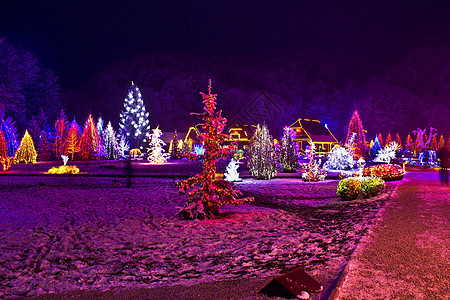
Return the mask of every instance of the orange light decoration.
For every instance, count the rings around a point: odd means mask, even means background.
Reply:
[[[81,149],[80,144],[78,132],[79,132],[79,127],[76,121],[74,120],[73,120],[70,126],[66,142],[66,150],[65,152],[70,155],[71,155],[71,160],[74,160],[74,154],[80,152]]]
[[[229,157],[236,146],[235,141],[227,148],[222,148],[222,144],[229,136],[223,133],[227,120],[221,116],[221,111],[216,111],[216,94],[211,94],[211,80],[209,80],[208,94],[201,93],[204,105],[204,113],[190,113],[197,116],[203,120],[202,131],[199,135],[200,140],[204,143],[205,152],[203,156],[202,173],[176,183],[177,187],[182,194],[187,194],[188,199],[185,207],[181,209],[180,214],[183,217],[189,219],[196,219],[213,218],[219,216],[219,207],[228,204],[237,205],[253,201],[253,198],[246,198],[236,199],[242,193],[235,188],[233,183],[222,180],[215,180],[216,163],[219,159]],[[192,160],[198,160],[199,156],[192,154],[188,157]]]
[[[14,159],[14,163],[36,163],[37,153],[34,146],[32,139],[28,132],[29,131],[25,131],[24,137],[23,137],[20,145],[15,154]]]
[[[383,179],[384,181],[388,181],[399,180],[403,179],[405,173],[402,167],[398,165],[392,164],[384,164],[380,165],[376,165],[364,168],[363,172],[363,176],[370,177],[377,177]],[[358,171],[356,176],[359,175]]]
[[[0,130],[0,158],[3,157],[7,157],[7,150],[6,141],[4,137],[4,135],[1,129]]]
[[[1,163],[3,168],[3,172],[9,171],[8,170],[14,161],[14,159],[13,157],[9,157],[5,156],[6,157],[0,157],[0,165]]]

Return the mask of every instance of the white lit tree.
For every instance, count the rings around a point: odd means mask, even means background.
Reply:
[[[142,95],[138,87],[133,82],[124,101],[124,110],[120,114],[119,133],[125,136],[131,147],[133,149],[137,148],[142,150],[148,141],[150,126],[148,118],[149,114],[146,110],[142,96]]]
[[[119,148],[119,146],[116,138],[116,134],[112,126],[111,122],[108,122],[107,127],[103,130],[104,142],[103,140],[105,151],[105,156],[107,159],[114,160],[118,159],[120,155]]]
[[[324,164],[323,168],[329,170],[350,170],[354,168],[355,164],[355,162],[353,158],[353,153],[349,151],[348,150],[347,148],[343,147],[335,147],[329,155],[328,154],[327,160]]]
[[[248,160],[248,164],[250,173],[258,179],[263,179],[267,180],[272,178],[276,175],[277,171],[277,160],[273,138],[269,133],[269,131],[266,125],[261,126],[258,124],[257,128],[251,140],[250,144],[250,148]]]
[[[162,132],[159,128],[159,126],[152,130],[153,132],[150,136],[148,158],[147,158],[150,163],[154,163],[159,164],[166,163],[168,158],[170,157],[168,153],[164,153],[165,151],[163,147],[166,145],[162,139],[160,137],[162,136]]]
[[[383,148],[384,149],[379,150],[376,157],[373,161],[376,162],[381,162],[389,164],[391,160],[395,159],[396,153],[398,149],[398,144],[395,142],[390,142],[390,143]]]
[[[280,146],[280,152],[279,157],[280,167],[283,171],[288,172],[296,172],[299,165],[298,161],[297,150],[294,141],[296,135],[296,131],[287,125],[284,129],[284,134]]]
[[[124,135],[120,135],[118,146],[119,153],[120,157],[125,157],[129,150],[130,150],[130,146],[125,136]]]

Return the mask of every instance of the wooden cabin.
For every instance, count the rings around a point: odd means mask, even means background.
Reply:
[[[334,145],[338,143],[337,139],[334,136],[327,127],[317,120],[305,119],[299,119],[290,126],[290,127],[294,129],[297,133],[294,141],[300,144],[300,150],[302,155],[305,155],[305,151],[309,145],[309,141],[311,141],[315,144],[316,148],[316,154],[321,155],[326,155],[330,153]]]
[[[232,141],[236,141],[238,146],[238,149],[241,149],[246,150],[249,146],[250,140],[252,137],[256,129],[256,126],[252,125],[246,125],[234,124],[234,125],[226,128],[226,131],[230,138],[225,141],[224,145],[229,145]]]

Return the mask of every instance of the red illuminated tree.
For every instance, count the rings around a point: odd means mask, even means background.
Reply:
[[[98,145],[98,133],[96,125],[95,125],[91,115],[89,115],[87,120],[82,134],[80,143],[81,151],[81,156],[83,160],[92,160],[97,149]]]
[[[348,129],[346,141],[346,145],[354,149],[354,158],[365,157],[365,150],[366,142],[365,135],[362,122],[360,118],[359,114],[357,110],[355,110],[350,121],[348,125]],[[352,142],[353,146],[348,144]]]
[[[4,137],[3,131],[0,128],[0,157],[7,157],[7,150],[6,141]]]
[[[443,135],[441,135],[439,139],[438,145],[438,149],[441,149],[443,146],[444,148],[445,142]]]
[[[414,149],[414,144],[410,134],[409,133],[405,141],[405,148],[412,153]]]
[[[219,216],[219,207],[228,204],[237,205],[249,202],[254,198],[236,198],[242,193],[236,189],[233,183],[228,181],[215,179],[216,164],[219,160],[227,157],[232,154],[236,144],[231,145],[227,148],[222,148],[222,144],[227,136],[223,132],[227,120],[221,116],[221,111],[215,112],[216,108],[216,94],[211,94],[211,79],[209,82],[208,94],[201,93],[204,105],[204,113],[190,113],[197,116],[203,120],[202,131],[199,136],[204,145],[205,151],[203,156],[202,173],[176,183],[177,187],[182,194],[187,194],[188,198],[186,205],[180,212],[181,216],[188,219],[198,219],[211,218]],[[195,155],[190,155],[190,159],[198,159],[199,157]]]
[[[386,147],[387,146],[389,145],[390,142],[391,144],[392,140],[393,142],[391,134],[389,132],[384,143]]]
[[[57,159],[60,155],[65,154],[65,147],[68,124],[67,118],[64,112],[64,110],[61,110],[60,115],[56,120],[55,123],[55,138],[53,146],[53,151]]]
[[[380,143],[380,146],[383,147],[384,147],[385,144],[381,133],[378,134],[378,139]]]
[[[397,132],[395,139],[396,143],[397,143],[400,150],[403,150],[403,148],[400,136]]]

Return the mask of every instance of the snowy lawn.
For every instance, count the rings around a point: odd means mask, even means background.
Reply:
[[[112,177],[0,176],[0,297],[30,296],[45,293],[61,293],[72,290],[86,289],[106,290],[112,287],[152,287],[177,284],[190,284],[239,278],[276,276],[300,265],[327,288],[338,276],[370,221],[378,211],[398,183],[387,183],[386,193],[372,199],[341,202],[336,195],[337,180],[308,184],[292,178],[263,181],[247,179],[237,184],[244,194],[255,197],[254,204],[222,208],[222,219],[190,222],[177,218],[177,208],[184,205],[186,199],[179,195],[174,185],[175,179],[163,178],[133,178],[133,188],[125,188],[125,178],[118,178],[120,185],[115,185]]]

